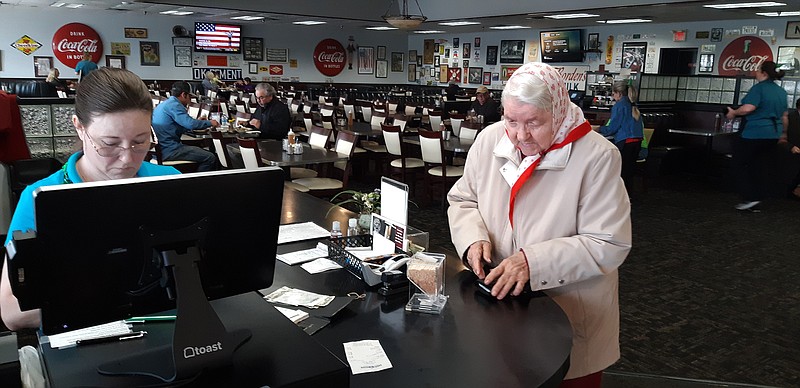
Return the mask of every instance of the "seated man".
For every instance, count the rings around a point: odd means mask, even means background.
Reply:
[[[288,107],[275,97],[276,91],[272,85],[265,83],[261,83],[255,86],[256,99],[258,103],[258,107],[252,116],[248,126],[261,131],[259,138],[266,139],[275,139],[280,140],[287,137],[291,123],[291,119]]]
[[[161,148],[163,160],[186,160],[198,162],[198,171],[209,171],[215,169],[216,159],[214,154],[201,148],[182,144],[180,139],[182,134],[194,130],[201,130],[210,127],[218,128],[219,124],[216,120],[196,120],[188,115],[186,106],[191,100],[189,83],[182,81],[176,81],[171,87],[171,97],[161,103],[154,109],[152,117],[152,125]]]
[[[475,111],[477,115],[483,115],[485,124],[493,123],[499,121],[500,121],[500,116],[497,103],[489,96],[488,88],[484,86],[479,86],[476,91],[476,100],[472,102],[471,109]]]

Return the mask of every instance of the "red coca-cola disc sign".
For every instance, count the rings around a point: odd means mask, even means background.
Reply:
[[[743,75],[754,76],[756,72],[764,61],[773,61],[772,51],[767,43],[760,38],[753,36],[743,36],[734,40],[725,47],[720,57],[718,68],[719,75],[731,76],[738,75]]]
[[[84,52],[90,52],[92,55],[92,61],[96,63],[100,60],[103,53],[103,45],[99,35],[95,30],[85,24],[77,23],[70,23],[63,26],[56,31],[52,40],[52,46],[55,56],[65,65],[73,69],[81,59]]]
[[[330,76],[335,76],[341,73],[345,67],[346,57],[346,53],[344,47],[337,41],[333,39],[325,39],[318,43],[314,50],[314,62],[315,66],[323,75]]]

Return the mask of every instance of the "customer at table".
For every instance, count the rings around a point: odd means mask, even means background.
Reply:
[[[150,147],[151,132],[150,117],[153,109],[148,89],[139,77],[127,70],[110,68],[104,68],[93,72],[83,79],[75,97],[75,114],[71,117],[78,136],[82,141],[81,151],[73,154],[59,171],[29,186],[22,192],[11,222],[6,243],[10,240],[13,231],[36,230],[33,192],[37,187],[128,178],[178,174],[174,168],[143,162]],[[40,310],[21,311],[17,299],[13,294],[8,279],[8,272],[4,259],[0,289],[0,310],[4,324],[11,330],[38,327],[40,322]],[[109,199],[109,203],[96,205],[109,207],[109,222],[113,222],[114,208],[125,205]]]
[[[177,160],[185,160],[198,162],[198,171],[207,171],[214,170],[216,165],[216,155],[199,147],[181,144],[181,136],[185,133],[192,131],[203,130],[211,127],[216,128],[220,124],[215,120],[197,120],[188,115],[186,106],[191,100],[189,83],[182,81],[175,81],[171,89],[171,97],[157,106],[153,111],[152,124],[158,142],[161,148],[163,159],[168,161]]]
[[[612,97],[616,102],[611,110],[611,116],[607,124],[598,128],[602,136],[613,136],[615,145],[619,148],[622,156],[622,177],[629,195],[632,193],[633,185],[632,179],[639,153],[640,153],[643,136],[643,124],[640,113],[636,105],[638,90],[628,81],[623,80],[614,82],[612,86]]]
[[[775,61],[765,61],[755,73],[755,77],[758,82],[750,89],[742,101],[742,105],[735,109],[728,107],[727,118],[732,119],[738,116],[745,116],[746,120],[744,126],[740,131],[741,136],[734,145],[732,166],[738,181],[738,189],[742,202],[734,207],[738,210],[760,212],[759,206],[764,197],[764,190],[766,170],[765,162],[769,153],[773,151],[778,140],[787,128],[788,124],[787,101],[787,94],[783,87],[777,85],[774,81],[779,80],[785,75],[783,70],[777,71]]]
[[[790,189],[792,198],[800,200],[800,98],[796,102],[796,108],[787,114],[787,123],[786,136],[782,136],[780,142],[787,150],[791,156],[791,160],[790,167],[795,170],[797,174],[791,184]]]
[[[471,110],[474,110],[476,115],[482,115],[485,124],[493,123],[500,120],[500,116],[498,104],[490,97],[488,89],[484,86],[479,86],[476,91],[476,98],[471,105]]]
[[[255,91],[255,87],[256,85],[252,83],[252,80],[248,77],[243,78],[243,83],[241,89],[243,92],[250,93],[254,93]]]
[[[276,91],[273,86],[267,83],[259,83],[255,88],[255,94],[258,105],[257,109],[252,115],[248,126],[260,131],[259,138],[280,140],[286,138],[290,129],[291,119],[288,107],[277,98],[275,98]]]
[[[618,269],[631,249],[630,205],[620,176],[621,158],[617,148],[591,129],[580,108],[570,102],[563,79],[555,68],[543,63],[528,63],[515,71],[502,92],[504,120],[485,128],[468,153],[463,177],[458,180],[449,192],[449,222],[454,245],[468,267],[491,288],[492,295],[499,299],[520,294],[525,286],[543,291],[559,304],[570,320],[573,331],[573,345],[570,357],[570,367],[562,387],[601,387],[601,372],[619,358]],[[508,327],[521,332],[526,327]],[[491,272],[486,273],[484,267],[493,267]]]
[[[75,68],[75,72],[78,76],[79,81],[82,81],[84,77],[85,77],[93,71],[97,70],[98,68],[97,64],[92,61],[92,54],[89,52],[83,52],[82,60],[78,62]]]
[[[446,97],[446,101],[455,101],[457,95],[461,93],[461,88],[458,84],[456,79],[450,79],[448,87],[445,89]]]
[[[46,82],[54,87],[58,90],[65,91],[74,86],[72,81],[67,81],[59,79],[60,71],[56,67],[51,68],[47,77]]]
[[[203,93],[207,95],[210,90],[216,92],[219,88],[218,83],[214,81],[216,80],[218,81],[214,72],[209,70],[205,72],[203,81],[202,82],[203,89]]]

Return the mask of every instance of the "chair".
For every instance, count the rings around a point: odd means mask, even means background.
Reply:
[[[372,109],[371,105],[365,105],[367,106],[361,105],[361,110],[364,122],[370,122],[371,124],[372,114]]]
[[[320,114],[324,117],[332,117],[335,109],[333,105],[323,105],[320,109]]]
[[[381,124],[385,123],[387,117],[386,113],[376,111],[372,115],[371,121],[370,121],[372,129],[375,130],[381,130]]]
[[[163,153],[160,144],[154,142],[151,147],[150,153],[155,157],[155,162],[159,165],[170,166],[176,169],[182,173],[187,173],[196,172],[198,167],[198,163],[193,161],[185,160],[163,160]],[[153,161],[151,158],[151,164]]]
[[[397,108],[398,104],[395,100],[394,102],[389,102],[388,105],[388,112],[385,113],[389,114],[396,114],[397,112]]]
[[[471,122],[467,121],[462,123],[460,127],[461,129],[458,135],[459,138],[462,139],[474,140],[481,129],[481,124],[476,122]]]
[[[236,102],[236,104],[235,104],[237,112],[239,112],[246,113],[247,111],[246,105],[242,102]]]
[[[196,119],[199,117],[201,105],[197,103],[190,103],[187,110],[188,115],[193,118]]]
[[[238,112],[237,110],[235,122],[237,126],[244,126],[248,125],[250,120],[251,120],[252,116],[250,113],[242,112]]]
[[[245,169],[256,169],[265,166],[263,159],[261,158],[256,139],[240,139],[238,141],[240,150],[244,164]],[[302,185],[289,181],[285,181],[283,186],[291,188],[300,192],[309,192],[308,188]]]
[[[297,179],[292,181],[297,184],[308,187],[311,193],[320,196],[331,195],[336,191],[347,187],[348,182],[351,169],[351,161],[358,137],[350,132],[339,131],[336,140],[335,151],[341,155],[347,157],[347,161],[334,163],[335,168],[342,170],[342,180],[322,177]]]
[[[210,114],[213,108],[212,104],[205,103],[201,105],[200,113],[198,118],[205,117],[206,119],[210,119]]]
[[[316,148],[327,149],[328,142],[328,138],[333,130],[327,128],[314,125],[309,132],[309,139],[308,141],[311,146]],[[312,169],[299,167],[292,167],[290,170],[291,179],[313,178],[318,176],[318,172]]]
[[[431,130],[439,130],[440,127],[442,123],[442,113],[440,112],[429,112],[429,116],[428,114]]]
[[[402,181],[406,183],[410,183],[406,177],[406,170],[418,170],[424,167],[424,163],[422,159],[405,157],[402,139],[402,128],[398,125],[388,125],[385,124],[381,125],[386,149],[390,155],[399,156],[399,158],[389,161],[390,169],[400,169]]]
[[[432,193],[432,186],[429,177],[438,177],[442,185],[441,200],[442,211],[445,209],[445,202],[447,190],[448,189],[446,184],[448,179],[453,180],[462,176],[464,172],[464,167],[460,166],[446,165],[444,157],[444,150],[441,136],[441,132],[435,131],[419,130],[419,136],[422,159],[426,166],[426,179],[429,192]],[[428,194],[431,198],[433,194]]]
[[[62,168],[63,163],[54,158],[35,158],[33,159],[23,159],[10,162],[9,167],[10,190],[12,195],[12,209],[23,190],[29,185],[49,176],[55,172]]]
[[[304,128],[306,131],[310,131],[313,125],[313,115],[310,113],[303,113],[303,116]]]
[[[393,121],[392,125],[399,126],[402,134],[406,129],[407,121],[405,116],[401,114],[396,114]]]
[[[462,123],[466,117],[466,115],[462,114],[450,114],[450,121],[452,129],[454,135],[460,137],[460,130]],[[435,131],[435,128],[431,128],[434,129]]]
[[[226,169],[230,169],[234,167],[232,167],[231,158],[227,150],[226,144],[232,142],[224,138],[222,133],[213,129],[210,133],[212,138],[212,142],[219,161],[222,167]]]
[[[355,120],[355,109],[354,105],[350,104],[351,105],[345,104],[343,104],[344,108],[344,114],[346,118],[348,118],[352,116]]]
[[[406,103],[404,111],[406,116],[413,116],[416,112],[416,110],[417,106],[413,104],[409,103]]]
[[[311,113],[312,107],[313,107],[313,103],[310,101],[306,101],[303,105],[303,112],[307,114]]]

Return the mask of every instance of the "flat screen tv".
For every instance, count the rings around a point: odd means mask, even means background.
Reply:
[[[218,53],[235,53],[237,54],[241,52],[241,25],[206,22],[195,22],[195,51],[199,52]]]
[[[578,29],[567,30],[543,32],[540,33],[540,45],[542,52],[542,62],[548,63],[565,62],[583,62],[582,37],[582,30]]]

